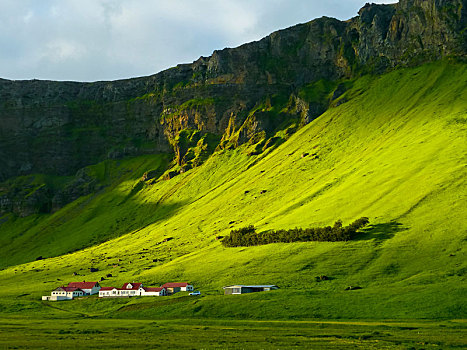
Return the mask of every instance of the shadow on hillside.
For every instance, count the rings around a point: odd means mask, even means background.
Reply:
[[[362,229],[353,240],[357,241],[360,240],[368,240],[372,239],[379,242],[392,238],[396,233],[408,230],[408,227],[403,226],[403,224],[395,221],[390,221],[390,222],[372,225],[370,225],[366,228]]]
[[[66,210],[58,211],[53,215],[47,214],[42,216],[40,221],[33,227],[21,233],[23,238],[17,240],[15,235],[8,243],[0,247],[0,271],[10,266],[31,262],[40,257],[40,260],[72,253],[101,244],[110,240],[129,234],[134,234],[154,224],[167,220],[178,214],[187,203],[186,201],[171,202],[167,203],[143,201],[132,198],[123,203],[124,195],[114,194],[110,199],[104,198],[96,203],[92,202],[93,197],[75,207],[72,213]],[[74,239],[75,231],[83,232],[78,239]],[[28,250],[28,254],[14,253]],[[60,242],[59,248],[56,243]]]

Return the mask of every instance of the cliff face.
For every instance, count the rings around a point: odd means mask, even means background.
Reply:
[[[330,96],[339,96],[339,84],[326,86],[319,98],[300,95],[301,89],[319,81],[332,82],[366,72],[379,72],[401,65],[412,65],[449,56],[465,57],[467,44],[466,35],[466,0],[404,0],[395,5],[365,5],[359,12],[359,16],[345,22],[329,18],[322,18],[273,33],[264,39],[235,48],[215,51],[211,57],[202,57],[191,64],[180,65],[152,76],[118,81],[87,83],[40,81],[16,81],[0,80],[0,181],[20,175],[39,173],[62,175],[74,175],[78,169],[105,159],[148,153],[174,153],[178,166],[194,166],[216,147],[229,147],[250,141],[254,143],[262,139],[259,149],[267,146],[278,127],[295,123],[292,131],[316,117],[328,107]],[[202,158],[190,155],[196,145],[206,150]],[[274,111],[274,105],[279,99],[287,112],[280,114]],[[191,130],[189,139],[179,133],[185,130]]]

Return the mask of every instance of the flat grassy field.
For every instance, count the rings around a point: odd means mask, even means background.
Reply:
[[[464,322],[454,321],[466,317],[466,175],[467,65],[455,62],[442,61],[415,68],[401,69],[379,76],[365,76],[348,83],[350,89],[340,98],[342,102],[300,130],[281,145],[254,156],[247,155],[255,145],[244,145],[236,150],[219,150],[201,166],[168,180],[151,183],[139,181],[144,172],[165,167],[167,159],[162,156],[147,156],[95,165],[95,171],[108,186],[98,193],[79,199],[53,214],[21,218],[6,216],[0,218],[0,285],[9,287],[0,289],[0,317],[10,320],[10,344],[25,345],[14,319],[35,334],[37,342],[58,337],[59,325],[78,323],[77,329],[84,330],[85,320],[103,327],[103,333],[72,335],[92,339],[110,337],[120,322],[136,333],[140,324],[147,334],[157,325],[167,327],[167,333],[185,340],[185,334],[196,333],[212,347],[220,340],[221,326],[236,329],[224,336],[233,341],[234,334],[249,337],[261,333],[259,343],[241,343],[237,348],[266,347],[267,340],[277,335],[278,348],[285,338],[299,348],[317,346],[376,348],[452,348],[466,346]],[[370,217],[370,224],[355,241],[343,242],[278,243],[254,247],[224,248],[218,239],[236,229],[252,224],[260,230],[331,225],[340,218],[345,225],[362,216]],[[119,300],[87,299],[61,303],[42,303],[39,298],[58,286],[79,280],[96,281],[103,277],[102,286],[121,286],[124,282],[139,281],[150,287],[176,281],[190,281],[204,294],[200,299],[183,295],[168,298]],[[222,296],[222,286],[234,284],[277,284],[279,291],[239,296]],[[420,323],[418,331],[377,324],[383,320]],[[356,321],[344,327],[341,323],[324,323],[330,337],[315,337],[321,326],[315,320]],[[182,319],[201,319],[186,332],[176,330]],[[51,333],[42,332],[40,322],[45,318],[50,321]],[[114,340],[127,336],[125,332],[116,332]],[[289,335],[296,329],[309,336]],[[347,286],[358,286],[362,289],[346,291]],[[317,281],[319,275],[327,275],[329,280]],[[355,320],[367,320],[371,325],[360,324]],[[144,344],[146,334],[136,340]],[[261,331],[249,333],[248,326]],[[359,332],[371,338],[359,339]],[[424,334],[431,334],[425,346]],[[373,331],[381,333],[375,339]]]
[[[128,344],[146,349],[164,348],[169,349],[393,349],[460,349],[466,346],[461,331],[465,325],[462,321],[436,322],[417,321],[413,322],[401,321],[370,322],[340,321],[282,321],[278,322],[245,320],[239,321],[223,321],[204,319],[164,320],[110,320],[81,318],[61,320],[35,319],[6,319],[0,319],[0,347],[7,349],[29,349],[88,348],[93,349],[112,348],[121,349],[128,348]]]

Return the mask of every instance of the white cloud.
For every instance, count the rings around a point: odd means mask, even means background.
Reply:
[[[67,40],[59,39],[46,44],[44,54],[43,52],[42,59],[46,58],[50,60],[51,62],[56,63],[69,60],[78,60],[82,58],[86,53],[86,48],[78,43],[74,43]]]

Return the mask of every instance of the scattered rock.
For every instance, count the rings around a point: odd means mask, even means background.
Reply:
[[[38,261],[36,260],[41,260],[44,258],[41,256],[38,257],[34,260]]]
[[[97,268],[91,267],[90,270],[90,272],[96,272],[100,270]]]
[[[346,291],[351,290],[355,290],[362,289],[362,287],[358,286],[347,286],[349,287],[345,288]]]
[[[113,275],[109,273],[109,274],[106,275],[107,278],[112,277],[113,277]]]
[[[325,275],[319,275],[321,276],[316,276],[315,279],[318,283],[319,281],[330,280],[328,279],[330,278]]]
[[[301,158],[304,158],[310,154],[308,153],[302,153],[301,156]]]
[[[267,190],[264,190],[260,191],[260,194],[263,194],[267,192]]]
[[[225,237],[223,236],[216,236],[215,239],[217,240],[219,240]]]

